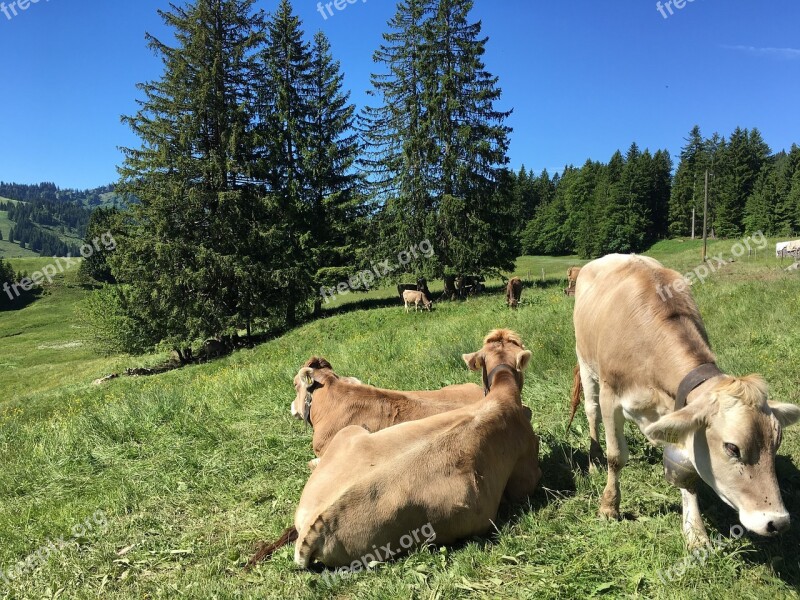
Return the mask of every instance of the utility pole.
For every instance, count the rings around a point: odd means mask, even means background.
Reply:
[[[703,245],[702,260],[704,263],[707,259],[707,224],[708,202],[708,169],[705,172],[705,183],[704,204],[703,227]]]

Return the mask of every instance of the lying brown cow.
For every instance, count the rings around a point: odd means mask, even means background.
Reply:
[[[681,489],[683,504],[683,531],[690,547],[708,544],[707,534],[700,516],[696,493],[698,476],[739,513],[741,524],[759,535],[773,535],[788,528],[790,519],[782,501],[773,463],[783,428],[800,420],[799,406],[769,402],[766,385],[759,376],[733,377],[718,370],[701,317],[682,276],[645,256],[609,255],[585,265],[577,282],[574,320],[580,377],[573,393],[573,416],[583,384],[593,459],[602,457],[597,433],[601,419],[604,425],[608,458],[608,479],[601,501],[600,514],[613,518],[619,518],[620,495],[619,474],[629,458],[623,428],[625,420],[633,420],[651,441],[669,444],[665,452],[665,472],[669,481]]]
[[[421,530],[441,545],[491,531],[502,496],[514,502],[529,496],[536,488],[542,474],[538,462],[538,441],[520,399],[524,371],[531,356],[515,333],[505,330],[491,331],[480,351],[463,357],[471,370],[482,370],[488,395],[480,402],[417,421],[404,423],[373,433],[355,425],[338,432],[304,489],[295,516],[296,543],[295,562],[305,569],[315,560],[331,567],[352,566],[362,568],[367,556],[386,549],[377,559],[383,561],[424,541],[410,535]]]
[[[523,286],[522,281],[519,277],[513,277],[507,282],[506,295],[507,303],[510,308],[517,308],[520,300]]]
[[[404,422],[420,419],[468,405],[482,399],[485,391],[479,386],[471,383],[448,386],[439,390],[403,392],[383,389],[361,384],[358,380],[336,376],[328,360],[312,357],[299,371],[294,379],[296,397],[291,406],[291,414],[299,419],[306,419],[313,427],[313,449],[316,456],[323,456],[329,443],[340,430],[350,425],[357,425],[373,432]],[[308,466],[315,467],[315,460]]]

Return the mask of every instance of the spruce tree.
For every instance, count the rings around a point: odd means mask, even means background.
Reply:
[[[315,287],[332,286],[339,282],[358,261],[358,255],[363,246],[363,233],[366,217],[365,204],[360,191],[360,179],[354,167],[360,148],[355,128],[355,107],[349,100],[349,94],[343,90],[343,76],[338,62],[333,59],[327,37],[321,31],[315,35],[311,50],[310,75],[308,91],[309,113],[308,143],[305,152],[305,169],[307,173],[311,207],[311,220],[310,224],[316,267]]]
[[[375,61],[386,66],[386,73],[372,75],[373,93],[382,103],[365,111],[362,122],[368,152],[363,164],[370,172],[379,202],[382,246],[388,254],[428,238],[434,245],[438,260],[409,265],[409,270],[432,273],[484,273],[512,267],[516,245],[513,234],[517,229],[515,216],[519,211],[505,168],[509,129],[503,124],[509,113],[497,111],[494,106],[500,95],[497,79],[486,71],[482,57],[488,39],[480,37],[481,24],[468,21],[473,2],[462,0],[403,0],[399,4],[384,43],[375,55]]]
[[[288,288],[288,282],[274,276],[271,261],[280,260],[281,241],[268,226],[273,208],[256,185],[252,185],[254,145],[250,107],[258,75],[253,58],[262,40],[263,13],[254,10],[254,0],[198,0],[193,4],[158,13],[176,35],[173,47],[148,34],[148,46],[161,58],[164,68],[161,79],[138,85],[143,95],[138,113],[123,119],[141,140],[141,148],[125,148],[119,191],[138,200],[124,216],[117,250],[109,258],[114,278],[123,283],[119,305],[129,322],[151,333],[141,344],[166,341],[178,348],[189,340],[251,327],[254,319],[269,317],[270,300],[280,300],[279,287]]]
[[[425,35],[428,48],[424,97],[432,127],[433,138],[440,151],[431,166],[435,185],[434,196],[440,200],[438,220],[437,251],[446,265],[458,273],[487,272],[513,268],[515,245],[511,243],[515,229],[514,213],[507,196],[498,192],[498,184],[504,177],[510,129],[505,122],[510,113],[497,110],[495,106],[501,95],[498,79],[487,71],[483,59],[488,38],[481,36],[481,22],[470,22],[469,15],[473,6],[472,0],[441,0],[425,28]]]
[[[696,223],[702,218],[705,170],[709,167],[710,160],[706,142],[702,136],[700,127],[696,125],[691,130],[684,146],[681,151],[679,164],[675,176],[670,195],[668,211],[668,226],[669,234],[673,236],[686,236],[691,235],[692,209],[694,209]]]
[[[436,236],[437,230],[433,172],[439,151],[433,139],[431,117],[425,97],[434,87],[431,75],[430,49],[425,36],[425,27],[433,11],[433,0],[399,0],[395,14],[388,24],[390,31],[383,35],[384,42],[373,55],[373,61],[385,67],[385,72],[372,74],[370,95],[376,99],[376,105],[366,107],[358,120],[365,144],[365,152],[360,164],[368,176],[378,212],[379,235],[374,244],[382,256],[389,257],[424,240],[430,241],[438,253]],[[442,268],[437,258],[433,260],[418,259],[406,266],[407,270],[420,274],[441,274]]]

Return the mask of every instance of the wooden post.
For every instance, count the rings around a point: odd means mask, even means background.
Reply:
[[[542,281],[544,284],[545,280],[545,270],[546,269],[542,268]]]
[[[692,211],[691,232],[691,239],[694,240],[695,238],[695,207],[692,207]]]
[[[702,261],[706,263],[707,257],[707,224],[708,202],[708,170],[706,170],[705,175],[705,183],[704,204],[703,227],[703,242]]]

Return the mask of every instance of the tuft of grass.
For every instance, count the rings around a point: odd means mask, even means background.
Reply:
[[[575,355],[571,318],[573,299],[564,296],[560,279],[575,260],[522,258],[516,274],[551,264],[554,279],[525,287],[521,309],[508,311],[501,292],[435,306],[435,311],[406,314],[400,304],[362,311],[356,303],[251,350],[242,350],[218,361],[146,378],[122,378],[97,387],[90,380],[133,360],[128,357],[97,357],[84,346],[56,349],[64,341],[80,340],[80,330],[71,330],[73,306],[86,292],[66,278],[33,304],[0,315],[0,486],[0,570],[4,571],[61,537],[64,546],[7,583],[0,573],[0,597],[131,598],[563,598],[593,597],[694,598],[795,598],[800,576],[798,523],[778,540],[727,537],[737,516],[708,490],[700,498],[709,532],[724,535],[724,547],[671,580],[662,575],[687,560],[680,528],[680,494],[663,480],[660,449],[651,448],[633,426],[626,426],[632,458],[622,475],[622,509],[629,518],[611,524],[596,517],[605,473],[587,472],[587,425],[580,412],[570,434],[565,431]],[[542,442],[543,485],[526,504],[502,508],[494,533],[447,548],[433,547],[367,572],[327,581],[318,573],[296,571],[289,547],[249,574],[240,569],[258,540],[276,538],[293,519],[295,506],[308,475],[305,464],[311,456],[311,431],[290,416],[293,374],[310,355],[325,356],[338,372],[384,387],[415,389],[479,380],[466,369],[460,355],[478,348],[485,333],[498,326],[518,330],[533,356],[522,393]],[[783,271],[767,253],[727,265],[693,289],[722,368],[733,373],[762,372],[777,399],[798,403],[800,276]],[[779,453],[778,473],[788,511],[800,515],[800,436],[789,428]],[[699,265],[696,243],[671,241],[654,246],[651,254],[685,272]],[[81,532],[79,528],[101,510],[106,525]]]

